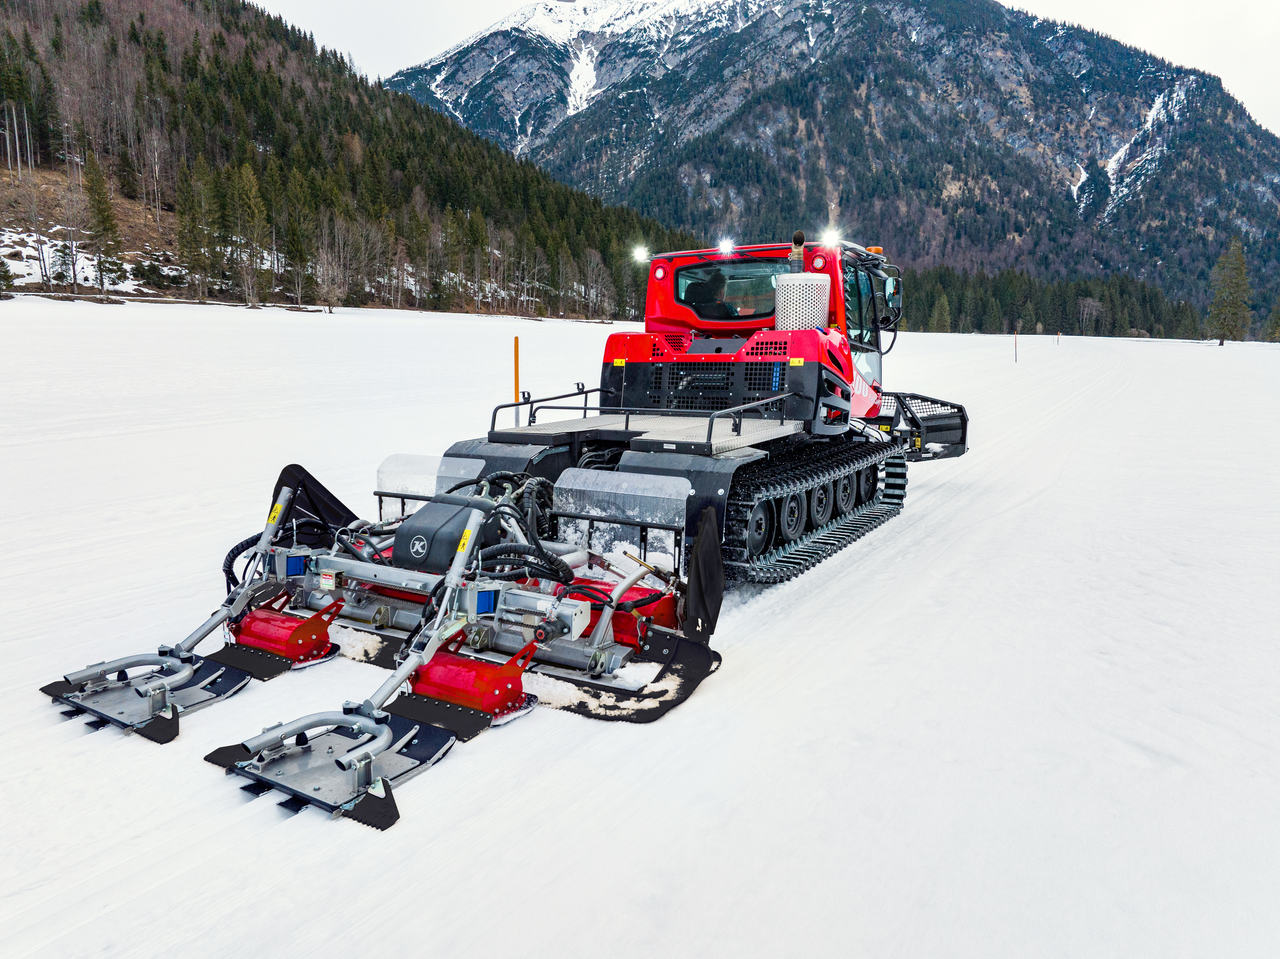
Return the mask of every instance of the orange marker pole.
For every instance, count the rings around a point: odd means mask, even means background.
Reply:
[[[519,345],[519,337],[515,336],[513,342],[513,371],[514,375],[513,388],[513,402],[519,403],[520,399],[520,368]],[[514,408],[515,424],[517,428],[520,424],[519,407]]]

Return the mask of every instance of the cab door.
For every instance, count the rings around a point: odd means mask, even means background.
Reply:
[[[879,315],[874,279],[851,258],[845,257],[842,266],[847,334],[855,368],[859,376],[878,394],[881,384],[882,366]]]

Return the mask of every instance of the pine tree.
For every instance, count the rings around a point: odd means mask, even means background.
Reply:
[[[929,331],[945,333],[951,331],[951,315],[949,302],[946,294],[942,293],[935,302],[929,318]]]
[[[14,280],[12,273],[7,263],[2,259],[0,259],[0,294],[12,288]]]
[[[212,174],[202,156],[197,158],[194,169],[189,171],[184,166],[180,171],[177,203],[179,255],[185,266],[199,301],[207,299],[210,279],[213,271],[215,204],[210,185]]]
[[[308,187],[299,169],[295,167],[290,170],[285,194],[286,220],[284,243],[284,251],[296,304],[301,305],[305,294],[308,272],[315,248],[314,219]]]
[[[117,280],[123,277],[123,266],[116,258],[120,243],[119,230],[105,177],[95,154],[90,153],[85,168],[85,189],[88,205],[88,234],[87,245],[94,262],[100,292],[105,293],[108,280]]]
[[[1211,336],[1218,338],[1220,347],[1228,339],[1243,340],[1251,326],[1253,315],[1250,307],[1251,293],[1241,239],[1232,241],[1213,269],[1212,279],[1214,295],[1209,314],[1209,327]]]
[[[229,204],[231,209],[231,227],[236,247],[235,260],[246,305],[258,306],[258,288],[264,251],[268,240],[266,210],[253,169],[246,163],[230,172]]]
[[[1263,332],[1263,338],[1269,342],[1280,342],[1280,299],[1278,299],[1275,304]]]

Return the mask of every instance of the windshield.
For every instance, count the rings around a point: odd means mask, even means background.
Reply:
[[[767,258],[745,257],[736,259],[724,259],[682,268],[674,273],[676,301],[690,307],[702,319],[752,319],[770,315],[774,313],[776,276],[790,271],[787,258]]]

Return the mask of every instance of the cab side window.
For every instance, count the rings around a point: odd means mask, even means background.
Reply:
[[[852,263],[846,261],[843,266],[846,310],[846,319],[850,344],[856,348],[876,350],[876,328],[874,302],[874,294],[870,278],[867,274]]]

